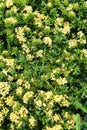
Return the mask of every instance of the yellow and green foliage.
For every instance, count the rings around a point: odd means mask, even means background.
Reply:
[[[85,0],[0,0],[0,130],[87,130],[87,1]]]

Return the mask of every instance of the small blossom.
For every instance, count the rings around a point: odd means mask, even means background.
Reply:
[[[8,8],[12,6],[13,4],[13,0],[6,0],[6,7]]]
[[[52,47],[52,39],[49,37],[44,37],[43,40],[44,43],[50,47]]]

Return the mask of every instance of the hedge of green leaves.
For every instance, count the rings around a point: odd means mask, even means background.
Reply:
[[[87,1],[83,0],[0,0],[0,130],[87,130]]]

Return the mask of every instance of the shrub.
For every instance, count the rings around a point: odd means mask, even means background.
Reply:
[[[87,76],[87,15],[86,17],[87,9],[87,1],[83,0],[72,0],[74,1],[68,0],[37,0],[1,0],[0,3],[0,130],[32,130],[75,130],[86,129],[87,127],[87,79],[86,74]]]

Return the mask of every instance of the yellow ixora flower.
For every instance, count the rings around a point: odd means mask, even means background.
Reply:
[[[39,50],[36,54],[36,57],[43,57],[43,50]]]
[[[43,105],[41,100],[35,99],[34,102],[36,105],[36,106],[41,107]]]
[[[28,91],[30,92],[26,92],[23,97],[23,101],[26,105],[30,99],[33,98],[34,92],[32,91]]]
[[[26,5],[23,10],[24,13],[24,11],[28,12],[28,13],[33,11],[32,6],[28,6]]]
[[[23,90],[22,87],[18,87],[16,90],[16,94],[18,95],[22,95]]]
[[[62,126],[60,125],[53,125],[55,126],[51,127],[46,126],[46,130],[63,130]]]
[[[33,116],[31,116],[28,121],[29,122],[29,126],[32,130],[37,124],[37,122]]]
[[[50,47],[52,47],[52,39],[49,37],[44,37],[43,40],[44,43]]]
[[[60,31],[64,34],[66,35],[66,34],[70,33],[70,27],[71,29],[70,24],[67,20],[65,23],[64,21],[64,27],[59,29],[61,30]]]
[[[56,80],[58,84],[59,85],[63,85],[67,83],[67,79],[64,77],[65,78],[60,77]]]
[[[0,82],[0,95],[4,96],[3,97],[7,95],[9,93],[10,89],[10,84],[9,86],[8,82]]]
[[[9,17],[9,18],[4,19],[5,24],[13,24],[17,23],[17,19],[13,17]]]
[[[77,39],[70,39],[68,42],[69,48],[74,48],[78,46],[77,41]]]
[[[87,1],[86,2],[85,0],[84,5],[87,9]]]
[[[13,0],[6,0],[6,7],[8,8],[12,6],[13,4]]]

